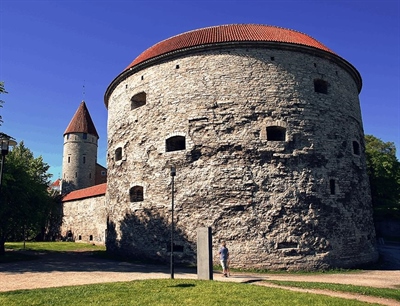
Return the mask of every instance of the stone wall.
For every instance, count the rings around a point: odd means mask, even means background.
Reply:
[[[73,236],[72,239],[76,242],[81,242],[99,244],[105,244],[107,221],[105,205],[105,195],[73,200],[71,201],[63,202],[63,221],[61,229],[61,234],[64,238],[68,238],[68,232],[71,231]]]
[[[212,227],[215,250],[221,240],[226,240],[231,253],[232,266],[277,269],[312,269],[332,267],[348,267],[377,260],[368,180],[365,168],[364,139],[357,83],[342,59],[334,60],[298,51],[236,46],[224,49],[195,51],[167,58],[163,61],[139,70],[120,82],[113,91],[108,101],[108,157],[107,212],[109,217],[107,246],[109,250],[133,257],[167,261],[171,215],[171,179],[168,168],[173,164],[177,169],[175,180],[175,201],[177,261],[195,262],[196,246],[196,229],[200,227]],[[175,136],[185,136],[185,149],[166,153],[166,141]],[[275,141],[268,140],[267,127],[281,127],[285,140]],[[314,91],[314,79],[327,81],[327,94]],[[132,200],[130,189],[137,186],[143,189],[143,200]],[[130,99],[145,91],[145,105],[135,104]],[[122,156],[116,158],[115,153],[118,148],[122,149]]]

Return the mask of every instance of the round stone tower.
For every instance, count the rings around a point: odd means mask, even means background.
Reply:
[[[363,126],[358,95],[362,85],[360,74],[351,64],[308,35],[288,29],[262,25],[234,24],[200,29],[178,35],[162,41],[143,52],[121,73],[110,84],[105,94],[105,103],[108,109],[108,183],[107,187],[108,227],[107,250],[133,257],[169,261],[172,196],[170,166],[175,166],[175,218],[174,249],[177,262],[196,262],[196,228],[212,227],[214,251],[222,239],[226,241],[232,257],[232,266],[274,269],[316,269],[334,267],[351,267],[375,261],[377,257],[368,178],[366,172]]]
[[[99,137],[88,110],[84,101],[82,101],[67,128],[64,133],[63,160],[62,191],[64,193],[83,188],[90,187],[95,185],[97,155],[98,141]]]

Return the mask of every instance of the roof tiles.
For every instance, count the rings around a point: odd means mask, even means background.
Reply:
[[[62,201],[64,202],[81,199],[86,198],[103,195],[106,193],[107,183],[102,183],[104,184],[101,184],[86,188],[70,192],[65,196],[63,197]]]
[[[143,52],[124,70],[126,70],[143,62],[152,58],[178,50],[203,45],[230,42],[277,42],[301,45],[315,48],[335,54],[334,52],[321,43],[310,36],[303,33],[288,29],[277,27],[264,25],[250,24],[231,24],[204,28],[180,34],[167,39],[156,44]]]
[[[97,131],[84,101],[82,101],[64,133],[64,135],[70,133],[85,133],[96,136],[98,139],[99,137]]]

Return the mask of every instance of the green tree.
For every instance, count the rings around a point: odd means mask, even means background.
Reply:
[[[4,83],[4,82],[0,81],[0,94],[5,94],[8,92],[5,90]],[[3,105],[4,101],[0,99],[0,108],[4,106]],[[2,123],[3,122],[2,117],[0,114],[0,127]]]
[[[376,220],[381,220],[385,218],[400,219],[400,163],[396,156],[396,149],[393,142],[385,142],[371,135],[365,135],[366,145],[367,170],[370,180],[372,201]]]
[[[48,216],[54,202],[47,191],[51,174],[47,173],[49,166],[43,162],[42,156],[35,158],[30,150],[24,146],[24,142],[20,142],[7,156],[5,160],[3,179],[3,183],[1,187],[0,194],[0,255],[5,254],[4,243],[9,240],[22,240],[28,233],[28,238],[33,238],[41,232],[47,221]]]

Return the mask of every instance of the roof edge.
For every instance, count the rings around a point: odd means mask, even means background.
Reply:
[[[250,41],[246,42],[242,41],[236,42],[214,43],[189,47],[176,50],[151,58],[123,71],[116,77],[113,80],[107,88],[104,97],[104,104],[108,110],[108,101],[113,91],[117,86],[117,85],[128,77],[146,68],[172,59],[182,55],[191,53],[193,50],[198,51],[223,49],[227,47],[236,48],[238,47],[243,48],[253,47],[258,48],[268,47],[278,49],[299,51],[300,50],[321,57],[333,60],[350,73],[356,83],[359,94],[362,88],[362,79],[360,74],[356,68],[348,61],[334,53],[322,50],[318,48],[299,44],[278,42],[266,41]]]

